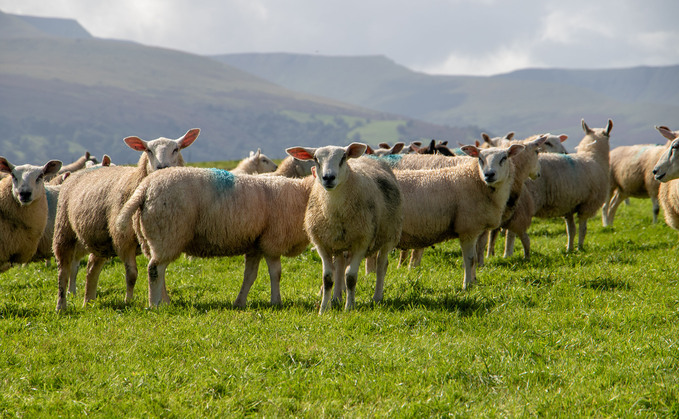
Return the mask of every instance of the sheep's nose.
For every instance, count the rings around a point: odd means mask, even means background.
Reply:
[[[25,202],[29,201],[31,198],[32,192],[22,191],[18,193],[20,194],[19,195],[20,201]]]
[[[659,172],[658,171],[657,169],[653,169],[652,171],[653,175],[655,175]]]
[[[327,182],[331,182],[335,180],[335,175],[331,174],[326,174],[322,176],[323,181]]]
[[[489,171],[484,173],[485,179],[488,182],[492,181],[495,179],[495,175],[496,175],[495,171]]]

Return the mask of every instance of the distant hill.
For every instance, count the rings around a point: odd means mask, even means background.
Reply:
[[[0,130],[0,153],[12,161],[38,163],[54,157],[69,162],[87,150],[99,157],[107,152],[117,164],[134,162],[139,155],[125,146],[122,141],[125,136],[136,135],[149,140],[162,136],[176,138],[194,126],[202,129],[199,141],[186,151],[185,156],[192,162],[242,158],[258,147],[273,158],[284,158],[284,147],[295,145],[345,144],[354,139],[374,143],[402,139],[437,138],[476,138],[480,131],[479,127],[455,128],[433,124],[317,96],[295,92],[210,58],[127,42],[92,38],[77,22],[60,19],[27,18],[0,13]]]
[[[520,138],[540,132],[567,133],[571,138],[568,143],[572,149],[582,136],[579,119],[584,118],[592,126],[603,127],[609,117],[614,121],[612,145],[665,141],[653,129],[654,125],[663,124],[679,129],[679,66],[649,67],[609,70],[555,70],[529,69],[491,77],[455,76],[435,76],[414,72],[382,56],[354,57],[335,57],[272,53],[268,54],[234,54],[212,57],[293,90],[327,97],[361,106],[408,116],[437,124],[481,126],[498,135],[514,130]]]

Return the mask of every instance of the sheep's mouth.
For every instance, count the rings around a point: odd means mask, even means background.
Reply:
[[[656,180],[660,181],[665,177],[666,173],[658,173],[660,174],[656,174],[655,177]]]

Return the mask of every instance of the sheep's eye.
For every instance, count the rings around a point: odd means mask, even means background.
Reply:
[[[177,154],[178,152],[178,148],[176,148],[173,150],[173,154]]]
[[[36,180],[36,183],[42,180],[44,176],[43,174],[42,174],[38,176]]]
[[[11,173],[11,176],[14,181],[18,181],[18,180],[14,173]]]
[[[504,164],[506,162],[507,158],[506,156],[503,156],[500,161],[500,165]]]
[[[345,156],[340,160],[339,164],[340,168],[346,161],[346,157]]]
[[[485,164],[484,160],[480,157],[478,158],[480,166],[483,167]]]

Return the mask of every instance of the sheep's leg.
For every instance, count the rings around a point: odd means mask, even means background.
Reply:
[[[476,245],[477,237],[473,237],[470,239],[464,239],[460,238],[465,272],[464,271],[463,289],[467,289],[473,285],[476,281],[476,272],[477,258]]]
[[[123,260],[125,268],[126,293],[125,302],[130,304],[133,300],[134,294],[134,287],[135,287],[138,275],[138,271],[136,261],[136,249],[124,255],[121,255],[121,259]],[[167,295],[165,291],[163,297]]]
[[[613,198],[609,192],[609,196],[604,202],[601,210],[602,212],[602,224],[605,228],[609,225],[608,216],[610,210],[611,202]]]
[[[242,286],[233,304],[234,307],[244,308],[246,305],[247,296],[251,287],[256,279],[260,262],[262,257],[260,253],[245,254],[245,265]],[[273,277],[271,278],[272,286],[272,301],[274,289],[273,286]]]
[[[424,248],[419,248],[417,249],[412,249],[411,256],[409,263],[409,268],[414,268],[419,266],[421,262],[423,256],[424,250]]]
[[[67,307],[66,294],[69,280],[72,270],[71,266],[73,262],[73,248],[68,248],[58,247],[55,253],[55,257],[57,262],[58,274],[58,292],[56,310],[60,312],[64,311]],[[5,265],[9,266],[9,262]]]
[[[374,294],[373,301],[380,302],[383,298],[384,282],[386,275],[388,264],[388,260],[389,248],[384,248],[377,253],[376,264],[376,282]]]
[[[527,260],[531,259],[530,258],[530,239],[528,234],[525,231],[521,233],[520,238],[523,247],[524,253],[524,258]]]
[[[494,229],[488,232],[488,241],[486,255],[487,258],[494,256],[495,247],[496,241],[500,231],[499,227],[498,229]]]
[[[376,256],[370,256],[365,258],[365,274],[367,275],[376,271]]]
[[[165,272],[168,265],[167,263],[161,264],[154,259],[150,259],[148,266],[149,303],[149,307],[156,307],[161,303],[162,297],[162,291],[165,281]]]
[[[606,212],[606,204],[602,210],[602,222],[604,226],[612,226],[614,221],[615,216],[617,209],[621,203],[625,200],[620,192],[620,190],[616,190],[609,203]]]
[[[408,254],[408,250],[406,249],[401,249],[399,252],[399,258],[397,268],[399,268],[403,265],[404,265],[406,258],[407,260]]]
[[[578,219],[579,223],[578,242],[578,249],[581,250],[584,248],[584,242],[587,231],[587,223],[588,219],[587,217],[579,216]]]
[[[507,258],[511,257],[513,255],[515,239],[516,235],[515,233],[509,230],[506,230],[505,244],[504,251],[504,257]],[[523,240],[522,238],[522,242],[523,244]]]
[[[280,283],[282,271],[280,257],[267,257],[266,260],[267,263],[271,286],[271,305],[278,306],[282,304],[282,301],[280,293]]]
[[[332,298],[334,303],[340,304],[342,298],[342,294],[346,289],[346,285],[344,277],[345,272],[346,268],[346,263],[347,259],[344,254],[340,254],[334,257],[333,265],[334,289]]]
[[[91,253],[88,259],[87,268],[85,290],[85,294],[83,306],[85,306],[96,298],[96,294],[99,276],[105,262],[106,262],[107,258],[99,257]]]
[[[71,264],[69,282],[69,291],[72,295],[76,296],[77,286],[77,274],[79,270],[79,266],[80,262],[79,258],[76,255],[73,259]]]
[[[486,245],[488,241],[488,232],[484,231],[477,239],[476,243],[477,261],[477,266],[484,266],[484,250],[486,249]]]
[[[652,203],[653,219],[653,224],[656,224],[657,222],[658,217],[660,209],[658,199],[657,197],[652,197],[651,199]]]
[[[567,247],[567,251],[570,252],[574,250],[574,244],[576,231],[575,230],[575,224],[573,214],[569,214],[564,217],[566,224],[568,242]]]
[[[353,252],[350,256],[350,263],[346,270],[345,275],[346,286],[347,294],[346,298],[345,311],[349,311],[355,308],[355,289],[357,281],[357,277],[361,262],[364,257],[364,252]]]
[[[331,308],[331,290],[333,286],[333,268],[334,270],[333,257],[329,253],[321,249],[317,245],[316,249],[322,261],[322,274],[323,288],[321,304],[319,310],[319,314],[323,314],[326,311]]]

